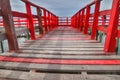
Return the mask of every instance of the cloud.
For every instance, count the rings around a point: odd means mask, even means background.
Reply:
[[[25,13],[26,12],[25,5],[22,1],[21,3],[21,0],[10,0],[11,6],[12,6],[12,10],[15,11],[24,12]]]
[[[112,1],[114,0],[103,0],[101,3],[101,10],[111,9],[112,5]]]
[[[89,3],[93,1],[94,0],[29,0],[32,2],[36,4],[49,10],[54,13],[58,16],[72,16],[74,14],[84,6]],[[13,10],[22,11],[20,12],[25,12],[25,7],[24,3],[19,0],[9,0],[11,1],[12,9]],[[101,10],[108,9],[110,9],[111,8],[112,0],[103,0],[102,5],[101,3],[102,7],[101,5]],[[36,12],[34,8],[32,8],[32,12],[35,13]]]
[[[43,7],[44,7],[49,10],[56,14],[56,15],[61,16],[71,16],[85,5],[91,2],[92,1],[94,0],[30,0],[33,2]]]

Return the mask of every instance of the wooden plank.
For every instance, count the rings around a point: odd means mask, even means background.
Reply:
[[[41,45],[37,45],[31,44],[33,45],[27,44],[23,45],[21,45],[20,48],[27,47],[38,47],[42,48],[40,47],[47,48],[103,48],[105,46],[101,45],[96,45],[98,46],[94,45],[71,45],[73,46],[69,45],[61,45],[63,46],[59,45],[61,46],[57,45],[51,45],[45,44],[47,45],[43,45],[39,44]]]
[[[72,44],[68,43],[56,43],[58,42],[54,43],[45,42],[41,43],[36,43],[32,42],[34,43],[22,43],[25,45],[70,45],[68,46],[77,45],[75,46],[84,45],[88,46],[86,45],[91,46],[89,45],[93,46],[91,45],[101,46],[99,45],[104,46],[100,43],[70,43]]]
[[[18,63],[14,62],[0,62],[0,68],[8,69],[19,70],[38,70],[43,71],[58,72],[72,72],[70,73],[75,72],[84,72],[82,71],[89,72],[120,72],[120,65],[66,65],[52,64],[42,64],[28,63],[22,63],[16,62]]]
[[[44,50],[49,51],[47,50],[60,51],[91,51],[89,50],[96,51],[101,51],[105,49],[101,48],[50,48],[38,47],[40,48],[34,47],[35,48],[31,47],[22,47],[19,49],[26,50]]]
[[[53,51],[48,50],[50,51],[44,50],[45,51],[41,50],[19,50],[18,52],[22,53],[26,53],[30,54],[34,53],[35,54],[51,54],[58,55],[56,54],[69,55],[67,54],[72,55],[90,55],[94,54],[95,55],[100,55],[111,54],[113,53],[105,53],[103,50],[98,52],[99,51],[92,51],[94,50],[89,51],[91,50],[87,51],[55,51],[51,50]]]
[[[70,37],[72,38],[42,38],[40,39],[47,40],[70,40],[74,41],[79,40],[89,40],[89,36],[88,38],[74,38]]]
[[[15,79],[19,80],[17,79],[22,80],[119,80],[120,76],[118,75],[96,75],[98,74],[90,75],[86,75],[84,79],[83,76],[84,75],[76,74],[64,74],[50,73],[32,73],[20,71],[5,70],[0,70],[0,75],[1,73],[0,78],[5,79],[13,79],[11,80]]]
[[[73,60],[71,59],[78,60],[113,60],[114,59],[119,60],[120,58],[120,56],[119,55],[115,56],[117,55],[98,55],[100,56],[96,55],[64,55],[60,54],[56,55],[50,54],[51,55],[39,54],[33,54],[35,53],[31,54],[24,53],[22,54],[10,53],[6,53],[4,54],[0,54],[0,56],[14,57],[18,57],[27,58],[44,58],[48,59],[46,58],[51,59],[69,59]]]
[[[50,59],[46,58],[48,59],[38,58],[26,58],[18,57],[14,57],[0,56],[0,61],[7,62],[16,62],[25,63],[29,63],[44,64],[52,64],[67,65],[120,65],[120,60],[115,60],[117,59],[113,60],[114,59],[110,60],[112,59],[106,60],[96,60],[90,59],[92,60],[88,59],[90,60],[77,60],[71,59],[73,60],[69,59]]]
[[[97,42],[95,43],[99,42],[95,40],[87,40],[81,41],[83,40],[77,41],[68,41],[70,40],[64,41],[59,41],[47,40],[42,40],[38,39],[40,40],[28,40],[24,43],[28,43],[29,41],[29,43],[34,42],[34,43],[41,42],[49,41],[50,42],[58,42],[65,43],[63,42],[68,43],[88,43]]]

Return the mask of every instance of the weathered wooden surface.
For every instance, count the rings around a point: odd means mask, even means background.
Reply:
[[[120,76],[118,75],[109,75],[111,74],[107,75],[97,75],[93,74],[91,75],[77,74],[65,74],[51,73],[52,74],[46,73],[42,73],[28,72],[15,71],[7,70],[0,70],[0,75],[1,73],[0,78],[7,78],[6,80],[10,79],[13,80],[15,79],[20,80],[119,80],[120,78]],[[3,80],[5,79],[1,79]]]
[[[103,55],[98,55],[100,56],[96,55],[79,55],[81,56],[77,55],[68,55],[70,54],[66,55],[56,54],[57,55],[51,54],[47,55],[49,54],[33,54],[35,53],[31,54],[25,53],[21,54],[11,53],[8,53],[4,54],[0,54],[0,56],[14,57],[18,57],[19,59],[19,57],[26,58],[39,58],[52,59],[69,59],[73,60],[71,59],[76,60],[117,60],[115,59],[120,60],[120,56],[118,55],[119,56],[115,55],[105,55],[107,56]]]
[[[26,41],[20,46],[20,50],[16,53],[10,53],[0,54],[0,57],[3,58],[0,62],[0,69],[1,67],[0,74],[0,78],[3,79],[12,79],[34,80],[32,79],[39,80],[119,80],[120,76],[119,75],[120,69],[120,65],[118,64],[112,64],[111,66],[111,63],[113,63],[115,62],[111,60],[115,60],[116,63],[119,62],[120,58],[120,56],[116,55],[110,55],[115,53],[107,53],[103,51],[103,49],[104,45],[95,40],[90,40],[90,39],[89,35],[84,35],[78,31],[70,27],[59,27],[59,28],[55,30],[50,32],[42,37],[37,39],[38,40],[30,40]],[[101,60],[99,61],[105,60],[109,60],[108,64],[110,64],[110,65],[103,65],[101,64],[97,65],[98,61],[94,65],[86,64],[83,65],[79,64],[76,65],[70,64],[64,64],[61,62],[65,60],[68,60],[68,63],[71,63],[70,60],[80,61],[84,60],[88,60],[87,64],[91,60],[95,61],[93,60]],[[55,62],[56,60],[60,60],[59,64],[55,63],[55,64],[47,63],[35,63],[31,62],[33,61],[39,62],[38,59],[43,59],[43,62],[45,61],[45,62],[49,60],[52,62]],[[104,61],[101,63],[106,64]],[[12,61],[7,61],[7,59],[10,60]],[[25,62],[23,61],[28,60],[28,61]],[[8,56],[9,58],[9,59],[7,58]],[[106,54],[111,54],[109,55]]]
[[[0,60],[0,67],[1,69],[16,70],[21,70],[19,71],[28,70],[26,71],[34,70],[39,71],[54,72],[52,73],[59,72],[66,72],[64,73],[68,72],[71,73],[76,72],[80,73],[78,72],[95,72],[93,73],[102,72],[104,75],[105,73],[103,72],[112,72],[110,73],[117,72],[115,73],[120,72],[120,65],[68,65],[54,64],[43,64],[29,63],[12,62],[1,62]]]
[[[15,78],[22,80],[56,80],[54,79],[61,80],[95,80],[93,79],[98,80],[119,80],[120,77],[117,75],[105,75],[107,76],[101,75],[85,75],[87,76],[76,74],[77,75],[71,74],[56,74],[50,73],[52,74],[44,73],[36,73],[32,72],[34,73],[27,72],[13,71],[5,70],[1,70],[1,72],[3,72],[5,76],[0,75],[4,78],[5,78],[10,75],[10,79],[17,79]],[[22,75],[17,75],[17,74],[21,74]],[[8,73],[5,73],[6,72]],[[11,73],[13,74],[10,74]],[[14,76],[15,75],[17,76]],[[27,77],[28,76],[30,77]]]

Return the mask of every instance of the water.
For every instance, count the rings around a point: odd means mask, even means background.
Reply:
[[[4,51],[5,52],[9,51],[8,44],[8,40],[4,40],[3,42],[2,40]],[[18,40],[18,44],[19,46],[26,40],[28,39],[21,37],[23,38],[17,38]],[[1,45],[0,47],[0,53],[1,51]]]

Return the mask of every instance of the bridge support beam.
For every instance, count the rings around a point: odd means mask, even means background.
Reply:
[[[89,5],[86,9],[86,13],[85,22],[84,34],[87,34],[88,32],[89,23],[90,11],[90,7]]]
[[[120,2],[120,0],[113,0],[112,8],[111,13],[110,20],[108,28],[107,33],[105,44],[104,51],[109,52],[114,52],[116,47],[116,41],[117,31],[119,18],[120,6],[119,8]]]
[[[83,8],[81,16],[81,19],[80,23],[81,21],[80,26],[80,31],[83,31],[84,24],[84,20],[83,22],[84,18],[85,10]]]
[[[100,0],[97,0],[95,4],[94,17],[93,24],[92,28],[91,39],[95,39],[97,30],[98,24],[98,19],[100,6]]]
[[[41,8],[37,8],[37,10],[38,22],[39,28],[38,26],[39,30],[39,34],[43,34],[42,22],[41,15],[42,17],[42,13],[40,9]]]
[[[79,10],[78,15],[78,24],[77,28],[79,29],[80,25],[80,15],[81,17],[80,12]]]
[[[8,44],[10,52],[11,51],[15,51],[19,49],[18,46],[17,37],[16,36],[15,29],[13,21],[13,18],[11,10],[10,1],[8,0],[0,0],[0,6],[2,13],[4,25],[6,34],[8,39]]]
[[[26,3],[26,7],[27,15],[29,23],[30,35],[31,39],[34,40],[35,39],[35,35],[34,26],[32,14],[31,9],[31,7],[29,3]]]
[[[44,21],[45,33],[48,32],[47,19],[47,12],[44,8],[43,13],[44,11]]]

